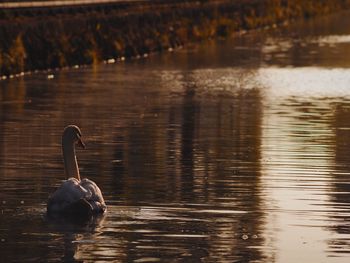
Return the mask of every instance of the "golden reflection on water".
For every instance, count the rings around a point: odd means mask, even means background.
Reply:
[[[268,203],[271,204],[268,223],[268,231],[278,231],[277,239],[275,243],[279,262],[293,262],[300,261],[317,262],[321,261],[327,244],[323,240],[330,236],[325,224],[327,220],[327,209],[323,208],[329,203],[329,183],[331,179],[330,173],[334,167],[332,158],[334,149],[332,145],[334,138],[331,127],[329,116],[323,115],[324,111],[318,108],[327,108],[324,102],[317,102],[307,105],[302,101],[294,100],[285,102],[277,107],[272,107],[267,111],[278,111],[279,115],[264,113],[263,144],[262,180],[264,184],[264,188],[267,192]],[[277,123],[279,128],[274,128]]]
[[[348,149],[349,134],[348,101],[350,91],[347,86],[348,80],[348,69],[311,68],[295,68],[287,69],[269,68],[260,70],[261,81],[267,86],[266,95],[266,104],[263,121],[262,168],[262,178],[272,212],[269,215],[267,231],[279,231],[278,237],[274,245],[277,251],[278,262],[322,262],[325,250],[330,255],[326,262],[343,262],[339,257],[339,253],[348,254],[350,242],[347,222],[350,197],[348,183],[349,166]]]
[[[326,98],[333,99],[339,98],[344,99],[350,96],[350,91],[349,87],[350,79],[350,68],[330,68],[309,67],[285,68],[269,67],[271,68],[263,68],[258,71],[258,78],[261,84],[267,88],[263,89],[267,92],[266,100],[271,100],[295,97],[298,98],[317,98],[322,99]],[[325,102],[325,112],[327,115],[327,102]],[[324,107],[321,102],[319,107]],[[310,103],[307,100],[306,103]]]

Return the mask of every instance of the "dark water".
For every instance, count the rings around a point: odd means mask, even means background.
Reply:
[[[251,33],[226,42],[207,43],[170,53],[123,63],[37,74],[0,82],[0,262],[276,262],[348,262],[350,255],[350,28],[349,13],[315,21],[303,22],[284,28]],[[64,126],[72,123],[81,126],[87,149],[78,152],[81,174],[97,182],[104,194],[108,207],[107,215],[81,224],[68,221],[48,219],[45,214],[47,197],[64,178],[60,146],[60,138]]]

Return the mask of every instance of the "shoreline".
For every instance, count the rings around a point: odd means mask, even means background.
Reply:
[[[275,26],[297,19],[306,19],[317,16],[324,15],[350,8],[350,0],[326,0],[321,2],[317,0],[302,0],[290,2],[286,0],[250,0],[234,1],[222,0],[220,1],[193,1],[145,2],[137,4],[124,3],[102,6],[90,6],[86,8],[80,7],[76,10],[69,9],[65,10],[58,9],[55,14],[54,9],[10,11],[0,17],[0,80],[17,76],[22,76],[37,71],[53,70],[81,65],[98,64],[104,62],[108,64],[126,60],[124,59],[146,57],[153,53],[168,51],[193,43],[209,39],[228,38],[242,31]]]

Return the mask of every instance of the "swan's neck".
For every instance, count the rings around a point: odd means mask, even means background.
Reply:
[[[70,142],[67,142],[63,141],[62,145],[63,153],[64,165],[65,169],[65,173],[68,178],[73,177],[79,180],[80,182],[80,177],[78,165],[75,152],[75,148],[74,143]]]

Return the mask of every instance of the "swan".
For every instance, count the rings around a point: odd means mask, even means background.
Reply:
[[[62,150],[64,163],[65,173],[68,179],[64,181],[60,187],[50,196],[47,205],[47,212],[49,215],[56,214],[61,214],[83,216],[89,216],[95,214],[103,214],[106,210],[106,205],[100,189],[93,181],[85,178],[81,180],[77,161],[75,151],[75,145],[85,148],[85,145],[81,139],[82,135],[78,126],[74,125],[70,125],[64,128],[62,139]]]

